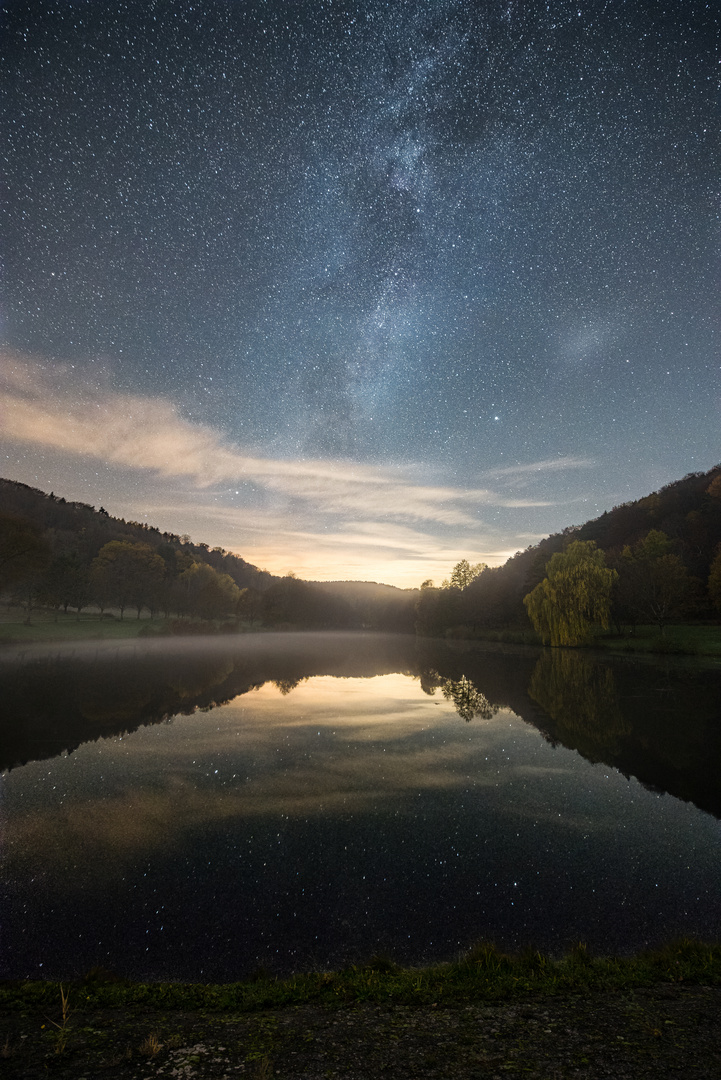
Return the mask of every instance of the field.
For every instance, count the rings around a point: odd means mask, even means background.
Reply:
[[[97,612],[81,612],[79,616],[74,612],[54,612],[38,609],[32,612],[30,623],[25,623],[26,615],[20,608],[1,605],[0,610],[0,643],[12,642],[16,643],[48,641],[68,641],[90,639],[124,639],[136,637],[141,630],[150,626],[160,629],[166,626],[168,620],[143,618],[138,620],[133,613],[126,613],[124,620],[111,613],[101,615]]]

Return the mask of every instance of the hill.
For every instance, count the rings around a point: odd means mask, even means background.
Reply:
[[[395,586],[375,582],[350,580],[351,581],[308,581],[309,584],[341,596],[350,601],[379,600],[391,600],[418,594],[419,589],[401,589]]]
[[[712,562],[721,542],[721,464],[706,472],[692,473],[640,499],[622,504],[583,524],[570,526],[515,555],[500,567],[487,569],[463,590],[424,590],[419,609],[418,631],[435,637],[453,631],[462,636],[484,628],[530,628],[522,599],[545,577],[545,568],[552,555],[563,550],[574,540],[594,541],[612,565],[619,561],[625,548],[637,545],[653,530],[661,531],[669,539],[672,549],[698,584],[697,615],[713,616],[706,587]]]
[[[112,517],[104,508],[66,499],[16,481],[0,478],[0,596],[24,608],[27,620],[35,607],[80,611],[89,607],[119,611],[121,619],[126,608],[177,617],[203,622],[202,629],[211,630],[219,620],[233,620],[254,627],[259,625],[288,628],[387,628],[405,632],[413,632],[415,592],[375,583],[356,582],[308,583],[291,576],[281,578],[271,575],[230,552],[139,522]],[[175,633],[189,629],[187,623],[175,625]],[[97,564],[105,558],[105,574]]]
[[[122,612],[127,607],[199,619],[234,619],[250,625],[314,628],[366,628],[440,636],[450,632],[465,637],[487,628],[530,628],[522,599],[543,579],[549,558],[575,540],[594,541],[612,565],[618,564],[624,550],[640,544],[652,531],[665,535],[670,549],[696,584],[696,616],[714,617],[707,587],[711,565],[721,543],[721,464],[705,473],[692,473],[640,499],[620,505],[581,525],[571,526],[516,554],[500,567],[485,570],[464,589],[402,589],[376,582],[352,581],[305,582],[293,577],[277,578],[229,552],[137,522],[111,517],[104,508],[70,501],[14,481],[0,478],[0,593],[31,609],[39,604],[52,608],[114,607]],[[125,560],[125,572],[99,592],[98,556],[114,543]],[[19,559],[12,543],[30,547]]]
[[[356,581],[307,582],[307,584],[332,596],[348,606],[353,615],[354,624],[365,629],[373,629],[405,633],[414,633],[416,614],[416,605],[419,595],[419,589],[401,589],[394,586],[374,582]]]
[[[194,543],[188,538],[160,530],[147,524],[113,517],[101,506],[97,511],[94,506],[78,501],[71,501],[15,481],[0,478],[0,512],[31,522],[41,533],[47,536],[53,550],[64,551],[73,550],[90,563],[103,545],[113,540],[147,544],[156,550],[169,548],[186,554],[211,566],[218,572],[228,574],[239,588],[251,587],[262,590],[268,588],[274,579],[272,575],[219,547],[211,549],[204,543]]]

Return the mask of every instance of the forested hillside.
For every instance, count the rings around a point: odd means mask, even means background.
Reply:
[[[544,579],[551,556],[567,549],[574,541],[594,542],[604,555],[607,566],[617,572],[613,595],[612,617],[616,625],[657,621],[654,614],[666,603],[661,619],[718,617],[714,596],[721,600],[721,464],[706,473],[693,473],[637,501],[623,504],[580,526],[571,526],[516,554],[499,568],[484,568],[463,588],[423,588],[418,607],[417,631],[434,637],[451,632],[463,636],[488,628],[530,628],[523,600]]]
[[[291,623],[316,627],[352,624],[354,614],[337,598],[318,594],[300,581],[276,578],[229,552],[142,523],[113,518],[104,508],[67,500],[14,481],[0,479],[0,596],[25,608],[28,619],[34,607],[79,611],[92,607],[125,615],[128,608],[139,616],[144,612],[207,621],[232,619],[250,624]]]
[[[502,567],[471,566],[463,559],[439,589],[426,581],[419,590],[403,590],[371,582],[303,582],[292,575],[276,578],[230,553],[144,524],[111,517],[104,509],[69,501],[16,482],[0,479],[0,597],[23,607],[29,617],[34,608],[80,611],[89,607],[125,616],[126,611],[174,616],[180,620],[223,621],[250,626],[381,629],[435,636],[470,636],[491,628],[531,628],[524,600],[544,581],[552,558],[572,548],[577,554],[597,549],[596,563],[608,568],[610,618],[618,626],[686,619],[717,619],[721,608],[721,465],[705,473],[693,473],[637,501],[623,504],[580,526],[572,526],[511,557]]]
[[[167,558],[167,548],[184,553],[209,565],[219,572],[228,574],[239,587],[251,586],[261,589],[267,588],[273,580],[271,575],[246,562],[241,558],[218,547],[211,549],[204,543],[194,544],[189,537],[161,531],[148,524],[111,517],[103,507],[97,508],[88,504],[70,501],[17,482],[0,478],[0,512],[29,521],[46,536],[53,549],[60,551],[72,550],[88,563],[95,557],[102,546],[109,541],[118,541],[147,544]]]

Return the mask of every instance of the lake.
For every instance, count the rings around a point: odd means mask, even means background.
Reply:
[[[662,662],[584,653],[350,633],[346,634],[261,634],[195,639],[2,649],[0,656],[1,977],[71,977],[99,966],[130,978],[227,981],[253,974],[334,967],[384,954],[405,965],[451,959],[482,938],[512,949],[531,944],[556,954],[580,939],[597,951],[629,952],[683,933],[717,940],[721,928],[721,664],[666,659]]]

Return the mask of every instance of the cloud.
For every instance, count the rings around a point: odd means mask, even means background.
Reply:
[[[244,506],[230,506],[185,495],[173,502],[131,500],[114,508],[121,514],[151,521],[172,532],[186,532],[207,540],[213,536],[222,547],[239,551],[246,560],[273,573],[283,574],[291,570],[307,580],[346,580],[369,579],[415,588],[428,577],[439,581],[448,576],[451,567],[462,558],[494,565],[504,562],[518,547],[499,550],[498,539],[476,529],[470,536],[439,536],[433,529],[380,520],[345,520],[335,517],[319,519],[312,513],[289,516],[274,509],[255,508],[250,515]]]
[[[566,503],[538,497],[537,490],[548,481],[558,481],[563,471],[589,468],[593,462],[568,456],[478,471],[474,484],[449,483],[440,471],[419,465],[379,465],[347,460],[281,459],[236,446],[221,431],[189,419],[171,399],[119,392],[102,366],[55,365],[0,352],[0,439],[10,462],[14,456],[13,478],[92,503],[101,502],[111,513],[223,547],[276,574],[293,570],[307,579],[376,580],[414,588],[424,579],[442,580],[461,558],[497,566],[529,542],[546,534],[549,517],[543,515],[544,530],[532,532],[534,508],[558,507]]]
[[[486,470],[480,475],[484,478],[489,478],[505,476],[520,476],[526,474],[562,471],[570,469],[587,468],[594,467],[595,462],[589,459],[570,457],[558,457],[529,463]]]
[[[208,426],[186,420],[171,400],[109,391],[90,392],[68,368],[60,369],[60,385],[51,385],[39,366],[7,354],[0,365],[0,429],[5,439],[65,454],[94,458],[107,464],[149,472],[165,479],[187,479],[198,489],[250,482],[282,501],[288,509],[300,503],[325,513],[356,517],[435,522],[440,525],[478,528],[480,506],[519,508],[551,505],[546,501],[534,499],[509,499],[485,488],[465,488],[419,482],[412,467],[388,467],[345,461],[277,459],[248,454]],[[500,471],[504,473],[562,466],[555,462]]]

